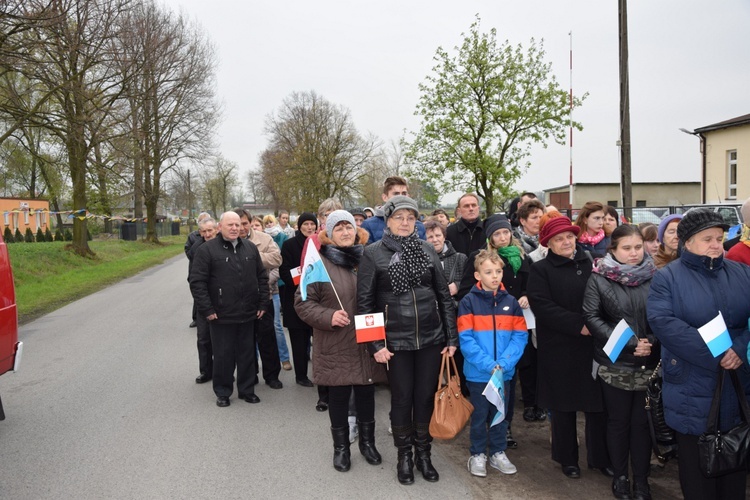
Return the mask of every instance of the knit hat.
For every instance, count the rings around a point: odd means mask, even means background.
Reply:
[[[507,229],[512,232],[512,227],[510,222],[505,214],[495,214],[486,219],[484,224],[486,237],[491,238],[494,233],[500,229]]]
[[[419,210],[415,201],[410,197],[402,195],[394,196],[384,203],[383,208],[385,217],[388,218],[397,211],[403,209],[407,209],[414,212],[415,216],[419,217]]]
[[[564,216],[553,218],[548,220],[540,232],[539,239],[540,244],[547,247],[549,240],[559,234],[566,232],[572,232],[577,237],[580,232],[580,227],[572,224],[569,218]]]
[[[685,243],[691,237],[699,232],[710,228],[719,227],[726,231],[729,227],[720,214],[710,209],[705,209],[701,208],[688,211],[682,218],[677,227],[677,234],[680,242]]]
[[[341,222],[348,222],[355,228],[357,227],[353,216],[349,211],[343,210],[335,210],[329,214],[326,220],[326,234],[330,239],[335,226]]]
[[[355,215],[359,215],[365,218],[367,218],[367,216],[362,208],[357,207],[348,210],[349,213],[354,216]]]
[[[663,237],[666,230],[668,224],[673,221],[677,220],[678,221],[683,218],[683,214],[671,214],[664,218],[659,224],[657,232],[657,238],[660,243],[663,242]]]
[[[313,214],[309,212],[303,212],[297,219],[297,229],[301,228],[302,224],[307,221],[311,221],[314,222],[317,231],[318,226],[318,222],[317,217]]]

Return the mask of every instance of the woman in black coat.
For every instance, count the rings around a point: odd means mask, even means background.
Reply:
[[[527,288],[529,302],[536,317],[538,366],[538,403],[552,412],[552,459],[560,463],[564,474],[570,478],[580,478],[576,422],[576,411],[584,411],[586,418],[586,442],[589,468],[598,468],[606,475],[613,476],[606,446],[606,419],[599,382],[592,377],[594,346],[592,337],[584,323],[582,307],[584,294],[593,263],[575,240],[581,229],[574,225],[564,216],[548,220],[540,234],[540,243],[549,248],[548,256],[532,265]]]
[[[281,247],[282,264],[279,269],[280,278],[285,284],[279,289],[283,313],[283,325],[288,329],[291,343],[296,382],[304,387],[314,387],[308,376],[308,354],[312,332],[311,327],[301,320],[297,314],[294,307],[295,294],[299,284],[295,284],[290,271],[300,267],[302,251],[306,239],[317,231],[317,218],[312,213],[304,212],[299,217],[297,221],[297,229],[294,237],[286,240]]]
[[[641,500],[651,499],[648,479],[650,468],[651,442],[647,416],[644,406],[646,386],[659,360],[659,351],[647,319],[647,303],[651,279],[657,270],[652,258],[644,252],[643,236],[635,226],[625,225],[616,228],[611,234],[610,249],[605,257],[597,260],[585,291],[583,307],[586,324],[594,339],[594,357],[599,366],[598,373],[607,415],[607,444],[615,476],[611,487],[616,498],[630,498],[629,459],[632,464],[634,484],[634,498]],[[625,321],[635,334],[629,336],[625,345],[613,363],[603,349],[621,320]]]

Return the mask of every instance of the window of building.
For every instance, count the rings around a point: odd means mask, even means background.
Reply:
[[[4,223],[5,226],[9,226],[9,212],[5,211],[3,215]]]
[[[737,150],[733,150],[728,152],[728,199],[737,199]]]
[[[618,204],[617,200],[611,200],[613,201],[609,201],[608,200],[607,205],[614,207],[617,207],[618,205]]]
[[[29,225],[29,212],[28,210],[23,212],[24,214],[24,221],[25,225]]]
[[[647,204],[646,200],[636,200],[636,207],[646,207],[647,205]]]

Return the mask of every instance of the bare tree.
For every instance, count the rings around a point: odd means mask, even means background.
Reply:
[[[232,194],[237,190],[238,185],[237,170],[238,168],[236,164],[227,160],[222,157],[216,157],[211,163],[209,167],[201,172],[199,194],[205,206],[210,207],[213,214],[219,214],[224,212],[231,208],[236,197]]]

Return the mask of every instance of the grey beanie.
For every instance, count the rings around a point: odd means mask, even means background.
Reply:
[[[356,230],[356,223],[352,214],[345,210],[336,210],[331,212],[326,219],[325,225],[326,229],[326,233],[329,238],[331,238],[332,232],[335,226],[341,222],[349,222]]]
[[[722,228],[725,232],[729,227],[720,214],[710,209],[701,209],[694,209],[687,212],[680,221],[677,227],[677,234],[680,242],[685,243],[691,237],[699,232],[709,228],[718,227]]]
[[[419,217],[419,210],[416,202],[410,197],[402,195],[394,196],[384,203],[383,208],[385,217],[388,218],[397,211],[403,209],[408,209],[414,212],[415,216]]]
[[[491,239],[493,233],[500,229],[508,229],[511,233],[513,232],[511,224],[507,218],[505,214],[495,214],[488,218],[485,222],[485,233],[487,238]]]

